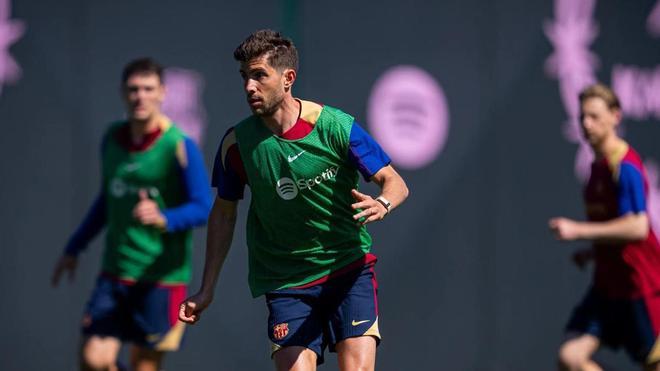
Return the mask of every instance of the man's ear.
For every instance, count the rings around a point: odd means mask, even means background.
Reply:
[[[167,86],[161,83],[159,87],[159,99],[160,103],[163,103],[167,94]]]
[[[294,83],[296,79],[297,74],[295,70],[293,69],[285,69],[283,73],[284,82],[284,86],[286,90],[292,89],[291,88]]]
[[[612,113],[615,117],[615,121],[616,120],[615,126],[617,126],[621,123],[622,117],[622,113],[621,109],[615,108],[612,109]]]

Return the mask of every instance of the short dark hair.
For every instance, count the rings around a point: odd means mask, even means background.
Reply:
[[[291,39],[285,37],[276,31],[268,29],[263,29],[253,33],[240,44],[234,51],[234,59],[242,63],[248,62],[266,55],[268,63],[273,67],[279,70],[287,68],[298,70],[298,53],[296,48]]]
[[[602,99],[610,110],[621,110],[621,106],[620,101],[615,92],[609,87],[601,83],[597,83],[586,87],[586,88],[581,91],[579,97],[580,103],[584,103],[587,99],[594,98],[598,98]]]
[[[156,74],[162,84],[164,82],[163,77],[163,67],[157,62],[154,59],[147,57],[136,59],[128,63],[124,68],[122,74],[122,85],[126,84],[127,80],[133,75],[138,74],[144,75],[145,74]]]

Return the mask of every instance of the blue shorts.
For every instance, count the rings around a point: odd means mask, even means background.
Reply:
[[[102,275],[98,279],[85,311],[83,322],[82,331],[85,336],[109,336],[144,347],[160,351],[171,351],[178,350],[183,336],[185,325],[178,321],[178,306],[186,298],[186,285],[163,285],[150,283],[128,282]]]
[[[658,331],[658,312],[660,301],[660,296],[646,297],[635,299],[613,299],[605,297],[591,288],[583,300],[574,310],[566,328],[567,333],[588,334],[598,337],[602,344],[615,349],[622,346],[633,360],[642,363],[654,363],[660,360],[659,349],[655,348]]]
[[[362,336],[373,336],[379,343],[380,337],[378,325],[377,284],[373,264],[371,264],[310,287],[275,290],[265,294],[269,310],[268,333],[272,347],[272,354],[286,346],[300,346],[308,348],[317,354],[317,364],[323,363],[323,351],[328,346],[333,353],[336,343],[347,338]]]

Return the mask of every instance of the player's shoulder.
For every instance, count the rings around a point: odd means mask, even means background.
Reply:
[[[634,149],[630,146],[627,146],[626,151],[621,160],[619,164],[619,168],[618,170],[620,178],[624,178],[632,176],[635,177],[641,176],[643,179],[645,176],[644,165],[641,157],[639,153]]]
[[[300,102],[301,107],[300,112],[300,119],[314,126],[317,122],[319,118],[324,111],[325,107],[323,104],[311,101],[300,99],[297,100]]]
[[[319,105],[318,111],[310,110],[314,115],[309,114],[314,120],[313,124],[325,132],[331,132],[344,133],[343,136],[348,135],[350,132],[352,127],[355,122],[355,118],[341,109],[328,105]]]
[[[300,103],[300,119],[314,127],[318,126],[322,131],[332,130],[342,126],[348,127],[353,123],[354,118],[340,109],[332,106],[307,100],[297,99]]]
[[[175,121],[167,121],[161,125],[161,137],[159,140],[163,149],[170,153],[173,151],[176,158],[181,166],[187,168],[190,161],[195,161],[201,154],[200,149],[196,141],[183,130],[179,126]]]
[[[618,165],[617,173],[616,174],[620,183],[629,183],[631,182],[635,183],[639,181],[639,179],[645,179],[646,177],[642,160],[640,155],[631,147],[627,145],[626,151]]]
[[[217,152],[217,156],[224,161],[230,151],[238,148],[237,141],[235,126],[231,126],[233,127],[228,128],[225,133],[220,142],[220,144]]]
[[[641,168],[643,164],[642,159],[639,153],[632,147],[628,145],[628,146],[627,150],[622,159],[622,165],[624,164],[628,164],[637,167],[641,169]]]
[[[236,126],[230,126],[225,132],[221,140],[221,146],[224,146],[225,144],[229,145],[233,145],[236,144]]]
[[[179,127],[179,124],[173,121],[169,121],[169,122],[162,125],[161,129],[163,133],[168,133],[173,136],[177,137],[179,139],[183,139],[189,136]]]
[[[347,119],[353,120],[353,116],[341,109],[334,106],[324,104],[324,105],[320,106],[322,107],[321,113],[320,111],[319,116],[327,116],[331,117],[335,119]]]
[[[161,136],[159,140],[161,146],[169,151],[174,150],[179,157],[181,153],[185,153],[191,149],[198,149],[196,142],[180,128],[176,122],[172,121],[167,121],[162,124],[160,128],[161,130]]]
[[[643,168],[641,157],[639,155],[626,141],[619,141],[610,154],[606,156],[606,162],[612,173],[615,179],[618,178],[621,171],[626,168],[634,168],[641,172]]]

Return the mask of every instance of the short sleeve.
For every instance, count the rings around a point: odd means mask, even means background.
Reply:
[[[218,197],[231,201],[236,201],[243,198],[246,183],[244,167],[239,152],[234,129],[232,128],[227,131],[220,144],[215,158],[212,177],[212,186],[216,188]]]
[[[391,160],[380,146],[356,121],[352,124],[349,141],[349,159],[357,168],[365,179],[368,180],[382,168],[390,164]]]
[[[619,215],[624,215],[628,213],[637,213],[646,212],[646,197],[644,189],[644,184],[643,177],[639,169],[633,165],[625,162],[620,165],[619,182],[619,192],[618,196],[619,210]]]

